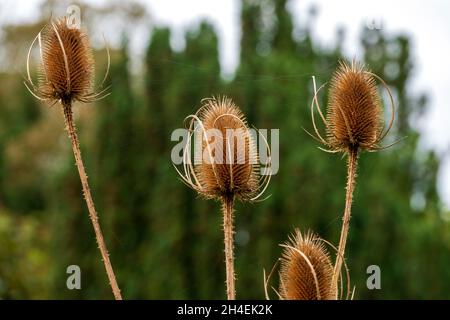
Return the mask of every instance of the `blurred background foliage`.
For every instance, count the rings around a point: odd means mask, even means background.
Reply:
[[[185,48],[175,51],[170,44],[171,30],[158,26],[152,29],[141,69],[130,72],[130,47],[127,38],[136,23],[149,15],[136,3],[116,4],[107,8],[83,6],[83,22],[89,29],[94,27],[93,17],[117,17],[126,26],[120,47],[111,48],[112,62],[110,71],[111,95],[93,105],[77,105],[75,112],[84,156],[102,226],[124,297],[142,299],[220,299],[225,297],[221,218],[218,203],[198,199],[195,193],[180,182],[170,160],[172,130],[182,127],[185,116],[196,111],[202,98],[222,94],[231,96],[257,128],[280,128],[280,171],[273,179],[268,191],[272,196],[266,201],[251,205],[238,204],[236,212],[236,262],[238,298],[263,299],[263,268],[269,271],[281,253],[280,245],[297,226],[302,230],[312,229],[331,242],[338,243],[344,201],[346,161],[339,155],[332,155],[319,151],[317,143],[301,129],[311,129],[309,106],[312,96],[311,75],[321,84],[328,81],[342,56],[340,44],[345,34],[341,29],[336,32],[336,46],[323,48],[312,40],[310,24],[316,16],[313,9],[301,29],[294,32],[292,17],[286,8],[286,0],[242,1],[240,22],[242,30],[240,64],[232,79],[221,78],[217,32],[212,25],[204,21],[185,33]],[[41,21],[24,25],[3,25],[2,31],[0,90],[0,299],[47,298],[112,298],[82,195],[80,184],[58,105],[51,108],[36,101],[22,85],[27,47],[58,4],[55,0],[43,3]],[[361,156],[347,255],[356,299],[431,298],[450,298],[450,226],[436,189],[439,158],[432,152],[419,148],[420,133],[410,124],[427,110],[427,97],[407,89],[415,67],[409,37],[362,28],[361,39],[365,62],[390,85],[397,102],[397,120],[387,143],[406,136],[405,140],[386,150]],[[80,265],[82,272],[82,290],[69,291],[66,287],[66,267],[72,264]],[[379,265],[382,273],[382,290],[368,290],[366,268],[373,264]],[[99,80],[106,67],[106,53],[101,47],[96,56]],[[326,105],[325,89],[320,96],[322,106]],[[271,285],[278,287],[276,275]]]

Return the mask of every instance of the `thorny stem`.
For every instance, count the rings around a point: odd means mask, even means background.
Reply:
[[[342,226],[335,266],[334,268],[332,284],[334,284],[337,289],[338,285],[339,277],[344,257],[347,238],[349,229],[349,225],[351,216],[351,209],[354,189],[355,185],[356,171],[357,167],[358,151],[357,147],[353,148],[350,148],[348,152],[348,164],[346,193],[345,206]]]
[[[118,286],[114,272],[110,261],[108,252],[98,220],[98,216],[95,209],[88,182],[88,178],[86,174],[80,151],[77,133],[73,118],[72,108],[70,103],[63,103],[63,111],[66,125],[66,129],[70,138],[75,159],[81,182],[85,200],[88,208],[89,214],[94,230],[99,249],[100,250],[106,271],[114,296],[116,300],[122,300],[121,292]]]
[[[234,196],[224,196],[222,200],[223,220],[224,239],[225,251],[226,277],[226,284],[227,300],[235,300],[235,283],[234,262],[234,258],[233,235],[234,234],[233,227],[233,212]]]

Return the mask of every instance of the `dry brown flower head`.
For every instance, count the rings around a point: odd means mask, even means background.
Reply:
[[[322,87],[317,91],[314,76],[313,80],[315,95],[311,104],[311,116],[316,135],[314,137],[329,148],[328,152],[343,152],[363,150],[368,151],[375,151],[386,148],[380,147],[380,143],[387,135],[393,124],[395,112],[393,98],[387,85],[380,77],[369,71],[363,66],[353,61],[351,65],[342,61],[333,76],[330,85],[326,117],[324,116],[318,103],[317,95]],[[386,88],[391,102],[392,114],[388,127],[384,126],[382,105],[376,82],[376,78]],[[314,115],[314,105],[326,127],[326,138],[322,137],[317,128]]]
[[[183,181],[189,186],[206,198],[220,199],[225,198],[236,198],[243,201],[253,201],[258,199],[264,192],[270,180],[270,175],[261,175],[259,160],[255,140],[250,131],[244,115],[231,99],[224,97],[206,99],[202,100],[203,106],[193,115],[186,118],[190,120],[190,134],[188,144],[183,157],[184,174],[177,170]],[[194,164],[191,163],[189,151],[194,134],[197,142],[201,141],[201,152],[195,155]]]
[[[337,291],[332,282],[333,272],[333,265],[327,250],[324,244],[318,236],[309,231],[304,237],[297,228],[294,235],[290,237],[288,242],[283,245],[284,249],[283,255],[281,260],[280,275],[280,295],[282,299],[291,300],[328,300],[337,299]]]
[[[83,30],[67,25],[67,18],[64,17],[55,22],[51,21],[40,31],[30,46],[27,59],[27,72],[28,78],[25,84],[31,93],[38,99],[52,103],[60,102],[67,105],[75,101],[86,102],[91,102],[102,98],[108,95],[106,88],[98,92],[93,92],[94,72],[94,61],[92,52],[87,35]],[[39,74],[37,86],[33,82],[30,75],[29,63],[32,47],[38,40],[40,53],[41,61],[38,71]],[[108,71],[107,71],[100,87],[102,86],[107,77]],[[110,59],[108,50],[108,70]]]

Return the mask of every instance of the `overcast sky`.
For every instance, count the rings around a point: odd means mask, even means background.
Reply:
[[[359,1],[355,0],[291,0],[289,5],[297,26],[305,20],[308,10],[313,3],[318,9],[318,15],[315,21],[313,30],[315,39],[323,46],[334,46],[336,27],[343,26],[346,30],[345,53],[351,57],[361,55],[358,37],[362,26],[368,23],[382,21],[382,28],[389,33],[406,33],[412,37],[412,52],[415,64],[414,75],[409,88],[412,93],[428,92],[430,99],[429,113],[420,120],[418,125],[424,133],[422,142],[425,147],[436,149],[442,157],[447,154],[446,161],[440,172],[439,189],[444,202],[450,207],[450,123],[450,39],[450,0],[396,0]],[[186,28],[196,25],[200,18],[206,18],[214,24],[219,34],[221,62],[224,74],[232,74],[238,62],[238,56],[240,32],[239,15],[239,0],[141,0],[150,10],[151,16],[156,23],[172,26],[174,32],[172,44],[179,47],[183,45],[181,38]],[[39,0],[27,0],[27,6],[16,5],[24,0],[1,0],[0,21],[27,21],[35,16],[37,6],[43,1]],[[106,3],[107,1],[86,0],[86,2]]]

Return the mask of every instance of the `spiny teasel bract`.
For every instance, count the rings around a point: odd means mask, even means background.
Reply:
[[[75,101],[86,102],[86,103],[95,101],[108,95],[106,88],[98,92],[93,92],[94,72],[94,62],[92,50],[86,33],[80,29],[73,27],[67,25],[67,18],[63,17],[55,22],[51,21],[40,31],[30,46],[27,59],[27,68],[28,80],[25,84],[31,93],[38,99],[52,103],[60,102],[67,105]],[[29,63],[31,51],[36,40],[38,40],[40,53],[41,63],[38,70],[38,85],[34,84],[30,76]],[[100,88],[107,78],[108,71],[107,71]],[[108,50],[108,70],[110,59]]]
[[[363,65],[353,61],[350,65],[345,62],[341,61],[339,67],[334,74],[331,81],[329,92],[327,109],[325,118],[318,103],[316,86],[314,77],[314,87],[315,95],[311,104],[311,113],[314,129],[316,134],[315,138],[328,147],[330,152],[347,152],[350,150],[357,150],[376,151],[382,149],[379,144],[385,137],[392,127],[395,113],[393,99],[389,89],[385,82],[379,77],[367,69]],[[377,78],[387,90],[390,100],[392,111],[391,119],[387,128],[385,128],[381,100],[377,87],[376,80]],[[314,104],[326,128],[326,139],[323,139],[316,126],[314,115]]]
[[[190,124],[189,149],[193,134],[197,137],[196,144],[201,138],[201,152],[196,153],[194,157],[194,165],[192,165],[187,151],[183,158],[184,173],[179,172],[184,182],[194,189],[201,195],[209,199],[218,199],[231,196],[243,201],[254,201],[261,197],[270,181],[270,174],[261,175],[261,171],[255,138],[251,134],[244,115],[231,99],[225,97],[219,98],[210,98],[202,100],[203,104],[196,114],[186,117],[191,120]],[[220,143],[214,140],[219,137],[212,137],[210,130],[216,130],[220,135]],[[269,152],[269,167],[270,165],[270,151],[266,145]],[[234,136],[227,135],[234,132]],[[234,141],[229,141],[232,136]]]
[[[279,294],[282,299],[291,300],[330,300],[337,299],[337,289],[333,282],[333,265],[327,250],[321,238],[310,231],[304,236],[297,228],[295,232],[283,246],[284,250],[281,260],[280,273],[280,290]]]

